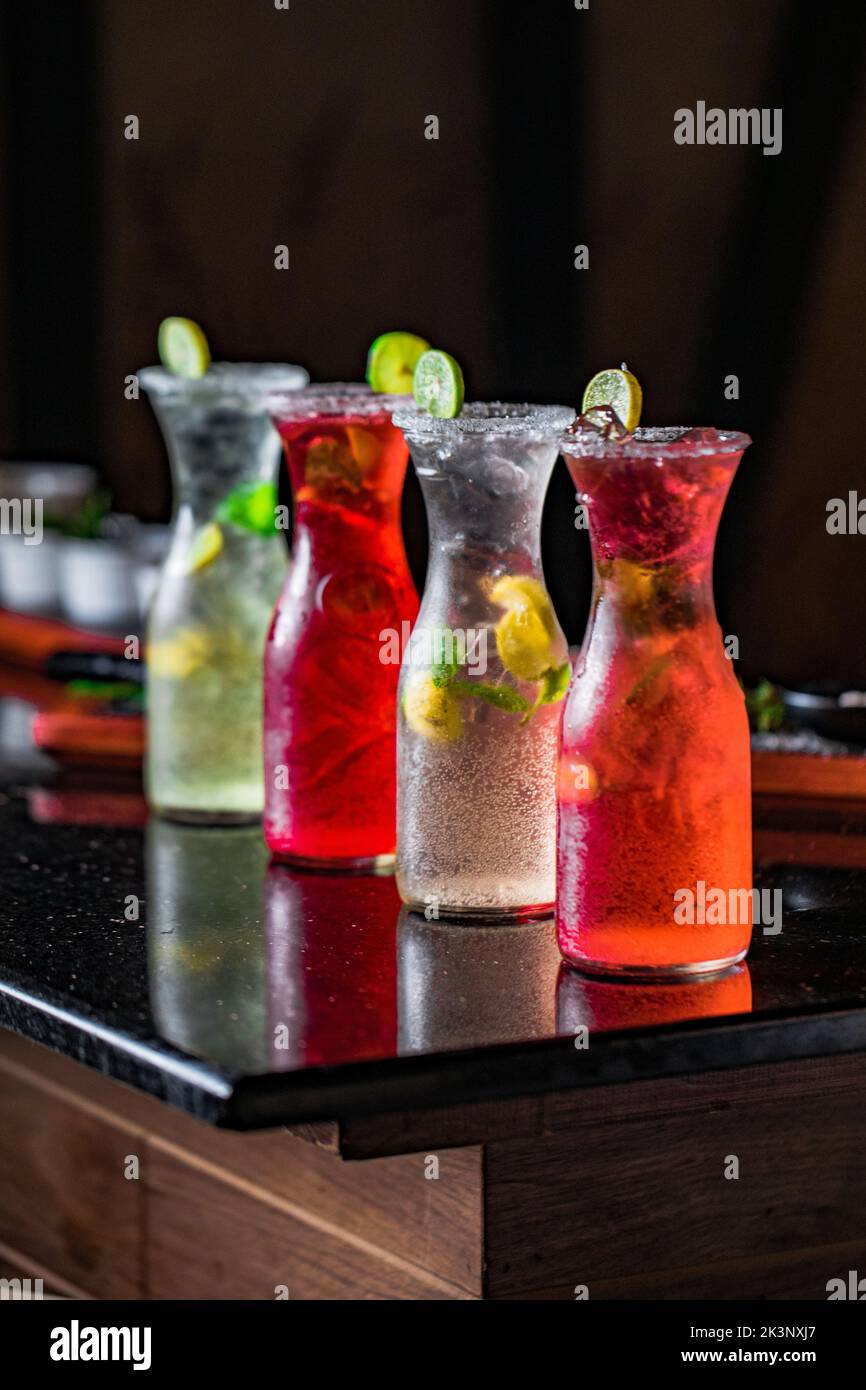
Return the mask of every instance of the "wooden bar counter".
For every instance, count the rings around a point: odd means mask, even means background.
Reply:
[[[827,1299],[827,1281],[866,1265],[866,814],[860,801],[777,794],[756,797],[756,884],[782,891],[782,931],[756,934],[748,965],[728,976],[689,985],[647,987],[586,980],[560,965],[551,922],[481,929],[432,921],[401,911],[392,880],[297,873],[268,863],[257,831],[41,823],[32,788],[6,792],[0,809],[4,894],[0,943],[0,1276],[41,1278],[57,1294],[126,1299]]]

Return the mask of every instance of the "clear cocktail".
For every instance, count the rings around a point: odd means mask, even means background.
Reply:
[[[275,477],[280,454],[279,440],[260,402],[265,388],[296,389],[307,381],[306,373],[296,367],[220,363],[198,379],[184,379],[157,367],[139,373],[166,437],[176,500],[171,546],[149,614],[146,645],[148,724],[146,780],[149,803],[161,814],[182,820],[230,823],[259,819],[263,803],[261,756],[262,662],[265,637],[286,568],[286,537],[275,528]]]
[[[429,515],[430,562],[421,611],[402,665],[398,735],[398,886],[405,901],[437,916],[505,917],[549,913],[554,899],[557,746],[563,698],[570,673],[566,644],[544,585],[540,554],[540,519],[545,493],[558,450],[558,435],[574,415],[569,408],[469,404],[457,418],[435,419],[421,413],[394,416],[408,438]]]

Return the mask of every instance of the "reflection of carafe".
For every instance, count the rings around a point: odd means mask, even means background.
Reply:
[[[265,883],[269,1064],[272,1069],[287,1069],[305,1065],[330,1064],[394,1055],[396,1039],[396,978],[394,932],[399,903],[392,876],[332,874],[295,870],[274,861],[267,869]]]
[[[563,965],[556,986],[557,1033],[573,1033],[581,1026],[597,1031],[651,1027],[674,1022],[752,1012],[752,994],[749,967],[743,963],[717,976],[706,975],[669,983],[645,984],[632,981],[625,983],[584,976]]]
[[[428,920],[404,907],[400,915],[397,941],[399,1048],[401,1054],[478,1046],[550,1036],[554,1030],[555,982],[560,961],[552,920],[482,927]]]
[[[259,828],[197,828],[151,818],[146,833],[148,969],[151,1007],[157,1030],[163,1038],[190,1053],[235,1069],[262,1070],[267,1063],[264,999],[264,942],[261,921],[261,884],[267,857]]]

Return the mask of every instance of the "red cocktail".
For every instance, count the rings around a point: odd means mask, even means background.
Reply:
[[[743,696],[724,649],[711,594],[714,537],[725,498],[748,437],[713,431],[641,430],[619,443],[584,425],[563,446],[566,462],[589,514],[596,570],[591,622],[564,713],[558,788],[558,938],[565,959],[590,972],[663,976],[719,969],[744,957],[751,932],[752,887],[749,735]]]
[[[272,398],[268,404],[287,456],[294,501],[293,558],[286,585],[276,608],[266,646],[264,675],[265,839],[275,855],[302,863],[346,867],[384,861],[395,850],[395,760],[396,690],[400,667],[396,646],[417,614],[417,596],[407,565],[400,527],[400,500],[407,459],[407,445],[390,420],[394,401],[361,387],[329,387]]]

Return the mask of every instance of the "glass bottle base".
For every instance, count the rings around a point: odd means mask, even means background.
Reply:
[[[554,912],[555,903],[513,907],[477,907],[462,905],[434,904],[414,899],[403,899],[408,910],[423,916],[430,921],[440,921],[460,925],[502,925],[550,918]]]
[[[393,872],[395,860],[394,853],[374,856],[347,858],[312,858],[272,849],[271,853],[274,860],[289,867],[325,873],[334,873],[388,875]]]
[[[697,976],[721,974],[746,958],[747,947],[732,956],[709,961],[655,966],[643,965],[615,964],[597,961],[562,953],[567,963],[577,971],[591,976],[657,983],[667,981],[690,980]]]
[[[211,811],[151,805],[151,812],[161,819],[190,825],[231,827],[256,825],[261,822],[261,811],[242,812],[244,811],[231,812]]]

